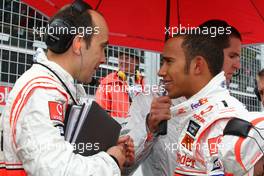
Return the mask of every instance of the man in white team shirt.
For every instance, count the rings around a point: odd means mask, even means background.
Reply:
[[[90,83],[93,74],[100,64],[105,62],[105,58],[104,49],[108,42],[108,28],[103,16],[94,10],[87,4],[81,1],[77,1],[71,5],[67,5],[60,10],[49,22],[50,26],[55,26],[65,27],[69,29],[81,27],[89,28],[94,27],[98,27],[99,33],[85,34],[81,33],[75,34],[55,33],[47,37],[46,42],[48,46],[47,56],[43,51],[39,51],[37,59],[38,64],[35,64],[17,80],[9,96],[3,115],[3,120],[0,127],[1,131],[0,175],[19,176],[31,175],[40,176],[58,176],[67,175],[76,176],[91,175],[106,176],[121,175],[120,171],[125,163],[128,148],[123,145],[113,146],[105,152],[101,152],[92,156],[82,156],[73,152],[73,146],[64,139],[63,132],[64,121],[66,113],[66,109],[69,104],[82,104],[80,97],[86,96],[84,89],[81,85],[74,85],[74,79],[84,83]],[[123,138],[123,143],[129,144],[129,138]],[[87,143],[83,143],[86,147],[87,151]]]
[[[159,76],[163,77],[168,96],[165,96],[156,98],[139,96],[138,101],[131,105],[131,123],[128,123],[127,129],[132,129],[129,133],[134,140],[136,148],[137,164],[148,156],[147,160],[143,164],[143,169],[144,175],[222,175],[227,174],[220,155],[221,148],[217,148],[222,138],[224,128],[228,120],[233,117],[246,118],[249,113],[241,103],[230,95],[225,85],[226,83],[224,72],[220,72],[223,65],[223,49],[215,44],[214,40],[202,35],[187,35],[185,36],[178,36],[167,41],[163,51],[163,64],[159,72]],[[164,136],[156,136],[159,124],[163,120],[168,120],[168,134]],[[184,96],[188,99],[186,101],[170,108],[171,104],[170,98],[176,98]],[[250,164],[241,174],[252,170],[254,164]],[[229,151],[233,150],[233,146],[227,146],[226,150]],[[235,157],[232,161],[236,161]],[[220,40],[219,42],[225,42]]]

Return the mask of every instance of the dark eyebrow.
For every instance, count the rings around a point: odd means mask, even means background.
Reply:
[[[240,57],[240,54],[236,52],[231,52],[230,54]]]
[[[174,60],[176,59],[172,57],[166,56],[161,55],[161,58],[166,61],[173,60]]]

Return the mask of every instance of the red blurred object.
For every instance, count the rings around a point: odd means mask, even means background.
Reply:
[[[10,90],[11,92],[12,87],[4,86],[0,86],[0,107],[6,105],[6,101],[8,97]]]
[[[165,26],[176,27],[180,25],[188,27],[196,26],[210,19],[221,19],[236,27],[242,34],[243,38],[243,44],[251,44],[264,43],[264,0],[258,0],[191,0],[85,0],[94,8],[98,7],[98,9],[105,17],[109,25],[110,31],[110,43],[116,45],[132,47],[137,48],[141,48],[154,51],[161,51],[165,40]],[[72,2],[72,0],[22,0],[27,4],[37,9],[47,16],[52,16],[58,9],[64,5]],[[168,21],[166,22],[166,17]]]

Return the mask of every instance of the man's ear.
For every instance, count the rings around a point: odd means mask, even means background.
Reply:
[[[78,35],[76,35],[73,40],[72,45],[72,49],[75,54],[79,56],[80,54],[81,56],[81,47],[82,37],[81,37]]]
[[[202,56],[196,56],[191,62],[191,66],[190,66],[193,71],[194,74],[197,75],[201,74],[206,69],[207,65],[207,64],[205,60]]]

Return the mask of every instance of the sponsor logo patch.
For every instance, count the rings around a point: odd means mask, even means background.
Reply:
[[[195,109],[199,107],[208,102],[208,99],[207,98],[203,98],[201,99],[196,103],[192,103],[191,106],[192,109]]]
[[[192,148],[194,140],[192,137],[187,134],[185,134],[185,136],[181,142],[182,146],[183,146],[189,150],[192,151]]]
[[[50,115],[50,119],[53,120],[59,121],[62,122],[64,121],[64,115],[63,104],[56,102],[49,101],[48,103]]]
[[[212,171],[219,170],[223,168],[221,161],[217,158],[217,159],[213,161],[213,167]]]
[[[205,109],[200,112],[201,113],[196,114],[195,113],[193,117],[200,122],[203,123],[205,122],[205,118],[204,120],[203,115],[204,115],[209,112],[213,109],[213,106],[211,105],[209,106]]]
[[[189,124],[187,128],[187,132],[188,132],[194,137],[195,137],[197,133],[200,128],[200,125],[195,122],[191,120],[190,120]]]
[[[194,159],[190,157],[185,154],[180,154],[182,153],[177,152],[177,163],[181,163],[180,164],[185,166],[188,167],[194,168],[195,162],[195,160]]]
[[[209,148],[210,156],[217,154],[218,154],[218,145],[221,141],[222,139],[222,135],[220,135],[220,136],[208,139],[208,143],[209,147],[208,145]]]

